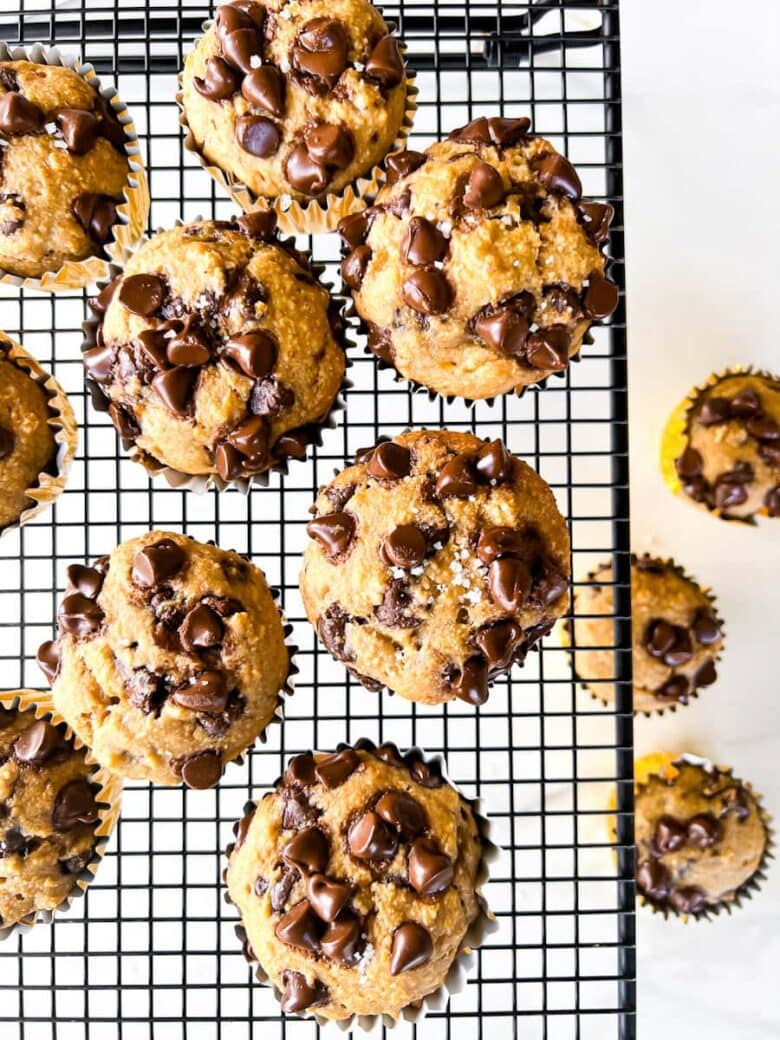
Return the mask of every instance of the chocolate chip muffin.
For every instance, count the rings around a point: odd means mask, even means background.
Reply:
[[[305,257],[273,236],[274,214],[257,212],[234,223],[203,221],[160,232],[144,244],[93,304],[100,322],[83,357],[87,375],[124,442],[134,447],[134,456],[152,470],[167,467],[177,474],[245,482],[292,458],[303,458],[335,402],[345,369],[340,308],[314,276]]]
[[[153,532],[126,542],[90,566],[74,565],[68,569],[68,589],[58,611],[58,638],[41,646],[37,659],[51,683],[57,709],[105,768],[127,777],[205,789],[219,781],[224,765],[244,752],[272,720],[290,668],[281,617],[261,572],[236,553],[201,544],[181,534]]]
[[[443,395],[482,399],[521,389],[562,371],[577,352],[591,323],[608,317],[618,304],[618,288],[604,276],[605,260],[601,253],[613,211],[609,205],[582,201],[580,180],[572,165],[545,140],[529,136],[529,119],[478,118],[421,153],[406,151],[388,159],[388,182],[369,209],[343,219],[339,227],[347,251],[341,267],[343,280],[352,289],[356,309],[367,329],[369,349],[407,378]]]
[[[633,643],[632,650],[634,711],[648,714],[678,705],[684,705],[702,688],[713,684],[717,680],[716,662],[724,649],[724,636],[712,594],[704,590],[671,560],[656,559],[646,554],[640,558],[632,557],[632,587]],[[589,582],[574,588],[574,641],[570,639],[571,625],[567,623],[565,641],[574,645],[573,660],[576,674],[593,696],[610,705],[615,702],[613,632],[614,602],[612,565],[604,564],[589,576]]]
[[[218,7],[214,24],[188,56],[182,78],[183,117],[201,156],[258,197],[308,201],[339,193],[348,185],[371,172],[393,146],[405,119],[407,89],[401,49],[376,8],[364,0],[311,0],[304,5],[290,0],[276,0],[263,4],[241,0]]]
[[[0,931],[17,923],[33,924],[39,912],[55,910],[67,900],[94,856],[97,840],[95,830],[99,820],[98,797],[100,789],[93,779],[96,767],[86,764],[84,749],[77,750],[71,740],[67,739],[64,725],[55,725],[43,718],[36,720],[35,711],[0,706]]]
[[[21,60],[0,62],[0,273],[36,278],[60,269],[64,263],[104,254],[104,248],[113,238],[118,206],[123,202],[130,172],[126,134],[110,103],[82,76],[70,68]]]
[[[306,612],[327,650],[370,690],[386,687],[411,700],[437,704],[458,697],[475,706],[486,701],[489,681],[523,659],[528,651],[566,609],[569,572],[569,532],[548,486],[529,466],[512,456],[498,439],[488,444],[469,434],[430,430],[406,433],[362,453],[319,494],[308,530],[311,541],[305,552],[300,586]]]
[[[780,517],[780,379],[769,374],[748,371],[732,371],[713,377],[703,389],[694,391],[688,401],[672,416],[664,438],[663,465],[665,475],[672,488],[723,519],[754,522],[756,516]]]
[[[472,806],[428,763],[411,755],[402,758],[395,745],[360,741],[354,749],[343,745],[335,755],[303,754],[292,759],[274,791],[247,807],[247,813],[235,828],[236,840],[228,849],[229,863],[226,876],[229,896],[241,914],[247,958],[259,961],[261,973],[280,993],[284,1012],[310,1011],[323,1019],[347,1019],[354,1015],[387,1015],[397,1019],[402,1009],[440,988],[481,908],[478,890],[483,846]]]
[[[730,769],[721,769],[701,760],[685,757],[672,762],[668,761],[638,783],[636,794],[637,887],[642,899],[663,912],[697,917],[717,908],[734,904],[749,885],[759,879],[769,842],[764,813],[749,785],[734,778]]]

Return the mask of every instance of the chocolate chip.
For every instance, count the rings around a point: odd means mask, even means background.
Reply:
[[[716,396],[710,396],[701,403],[696,412],[696,420],[700,425],[707,426],[716,425],[728,421],[731,417],[731,401],[727,398]]]
[[[350,853],[359,860],[379,862],[393,860],[398,847],[398,838],[395,832],[373,811],[367,811],[352,824],[348,832],[348,845]]]
[[[722,840],[722,827],[718,820],[710,813],[701,813],[690,818],[687,823],[687,837],[688,843],[699,849],[705,849],[713,846]]]
[[[717,680],[717,672],[714,661],[708,657],[698,668],[691,682],[694,689],[710,686]]]
[[[129,275],[121,280],[118,292],[118,299],[129,311],[141,316],[149,316],[159,309],[162,304],[164,296],[164,287],[162,281],[154,275],[148,274]]]
[[[441,470],[435,486],[437,495],[442,498],[450,497],[467,498],[475,494],[477,489],[477,482],[474,458],[464,454],[457,456],[446,463]]]
[[[688,704],[688,695],[690,688],[689,680],[683,675],[673,675],[656,690],[652,693],[656,699],[684,704]]]
[[[259,379],[255,384],[250,395],[249,404],[250,409],[254,415],[271,417],[279,414],[286,409],[291,408],[295,402],[295,394],[293,390],[279,382],[274,376]]]
[[[757,414],[761,411],[761,402],[757,393],[751,388],[746,388],[727,401],[729,413],[738,418],[747,419]]]
[[[653,843],[660,855],[675,851],[685,845],[687,838],[686,827],[673,817],[666,815],[659,817],[654,830]]]
[[[306,826],[315,823],[317,819],[317,811],[308,801],[304,794],[297,790],[292,790],[285,793],[282,823],[284,829],[299,830]]]
[[[277,214],[272,210],[258,209],[238,217],[235,222],[239,230],[248,237],[267,242],[273,238],[277,224]]]
[[[253,2],[247,3],[225,3],[217,9],[215,23],[215,32],[220,45],[226,36],[240,29],[257,29],[262,26],[264,18],[264,11],[261,5]]]
[[[377,815],[384,821],[397,829],[404,841],[409,841],[417,837],[427,826],[427,818],[424,810],[420,804],[411,796],[402,791],[387,791],[377,802],[375,808]]]
[[[46,720],[41,719],[34,722],[17,738],[14,744],[14,755],[18,761],[31,765],[41,765],[64,745],[59,731]]]
[[[454,877],[454,865],[449,857],[443,853],[434,840],[427,838],[418,838],[411,847],[408,859],[408,870],[410,883],[419,896],[429,896],[443,893],[451,884]]]
[[[260,470],[267,467],[269,461],[268,448],[269,432],[267,420],[262,416],[256,415],[246,420],[233,429],[228,437],[228,441],[244,458],[243,467],[248,472]]]
[[[671,889],[668,895],[668,902],[675,911],[682,914],[698,914],[706,907],[707,901],[704,892],[696,886],[687,886],[685,887]]]
[[[235,837],[235,841],[233,845],[233,852],[238,852],[245,842],[250,826],[254,818],[256,812],[257,806],[255,802],[250,802],[245,805],[244,816],[235,824],[233,830]],[[263,894],[257,892],[259,880],[263,882],[264,886],[262,890],[263,892],[267,889],[268,885],[267,881],[263,878],[258,878],[255,883],[255,890],[256,894]]]
[[[742,504],[747,501],[748,493],[741,479],[733,480],[732,475],[734,470],[719,476],[715,483],[714,498],[716,507],[723,511]]]
[[[477,632],[474,638],[475,645],[485,658],[490,671],[503,671],[511,665],[515,649],[522,635],[522,630],[516,622],[508,620],[499,622],[484,627]]]
[[[131,573],[133,582],[141,587],[148,588],[158,585],[179,573],[186,560],[186,552],[173,539],[165,538],[139,549],[134,558]]]
[[[284,910],[292,890],[295,886],[296,876],[294,872],[285,867],[280,878],[271,890],[271,894],[270,898],[272,910],[276,913],[280,913]]]
[[[780,426],[772,417],[765,415],[752,416],[747,420],[746,427],[747,432],[754,438],[763,442],[767,441],[772,442],[780,440]]]
[[[241,78],[237,73],[222,57],[212,56],[206,61],[205,77],[193,76],[193,83],[196,90],[207,99],[213,101],[221,101],[233,97],[240,88]]]
[[[614,217],[614,208],[610,205],[597,202],[579,202],[577,208],[582,225],[590,237],[598,245],[607,239],[610,225]]]
[[[427,161],[427,156],[420,152],[412,150],[404,150],[388,156],[385,161],[388,185],[393,185],[423,165]]]
[[[388,89],[398,85],[402,81],[404,74],[404,68],[403,57],[397,39],[389,34],[382,37],[373,48],[365,64],[364,74],[366,78],[377,82],[384,88]]]
[[[588,285],[583,298],[583,307],[587,316],[593,320],[602,320],[610,316],[617,308],[619,297],[619,291],[617,285],[604,277],[604,276],[595,270],[588,275]]]
[[[529,324],[526,318],[517,308],[506,306],[490,312],[480,314],[474,321],[474,332],[486,343],[508,357],[520,357],[524,350],[529,331]]]
[[[526,540],[523,532],[513,528],[499,525],[482,528],[477,543],[476,552],[482,563],[489,565],[495,560],[503,556],[522,555],[526,545]]]
[[[245,115],[237,118],[235,133],[236,139],[243,150],[252,155],[263,158],[271,156],[277,152],[282,142],[282,135],[280,129],[273,121],[263,116]]]
[[[367,268],[372,256],[372,249],[366,245],[359,245],[350,252],[342,261],[340,271],[343,282],[354,290],[360,290]]]
[[[284,989],[281,999],[282,1010],[286,1013],[294,1013],[329,1002],[329,992],[323,983],[316,977],[312,984],[308,983],[304,975],[296,971],[288,970],[283,973]]]
[[[406,612],[413,604],[413,598],[406,587],[403,579],[393,579],[385,591],[382,601],[375,609],[375,615],[379,623],[387,627],[404,629],[415,628],[422,624],[422,619]]]
[[[328,923],[335,921],[352,896],[352,885],[334,880],[321,873],[312,873],[305,879],[306,894],[313,909],[320,919]]]
[[[333,89],[347,65],[348,53],[348,39],[342,22],[326,17],[318,17],[306,23],[299,34],[292,52],[292,64],[300,72],[322,82],[327,88]]]
[[[256,27],[249,27],[236,29],[223,35],[220,42],[222,54],[228,63],[239,70],[245,75],[250,74],[254,68],[252,60],[259,57],[261,50],[261,42]]]
[[[111,236],[113,227],[117,220],[117,212],[115,200],[108,196],[94,193],[82,193],[73,200],[71,209],[75,218],[91,239],[100,244],[105,244]]]
[[[203,712],[209,714],[219,714],[227,710],[228,690],[225,678],[220,672],[212,671],[206,671],[201,673],[188,682],[179,687],[172,695],[172,699],[177,705],[195,712]]]
[[[69,566],[67,570],[68,583],[70,588],[91,599],[95,599],[99,594],[103,584],[104,576],[101,572],[91,567],[75,564]]]
[[[405,235],[401,244],[401,256],[406,262],[418,266],[430,265],[444,257],[448,247],[448,241],[436,225],[422,217],[414,216],[410,221]]]
[[[534,165],[537,176],[544,186],[551,192],[560,192],[574,200],[578,200],[582,194],[582,187],[580,179],[572,164],[563,156],[554,153],[544,157]]]
[[[505,196],[505,189],[501,175],[496,168],[485,162],[478,162],[472,169],[467,182],[463,197],[463,203],[469,209],[483,209],[492,208],[502,202]]]
[[[58,620],[61,631],[77,638],[85,638],[97,632],[101,628],[104,618],[104,612],[94,601],[79,593],[74,593],[65,597],[61,603],[58,615]]]
[[[637,888],[652,900],[661,901],[667,897],[671,886],[671,876],[667,868],[655,859],[649,859],[640,864],[637,871]]]
[[[307,899],[303,899],[292,908],[277,924],[275,928],[275,934],[278,939],[288,945],[313,952],[319,951],[319,923]]]
[[[356,525],[354,516],[349,513],[343,512],[330,514],[313,519],[307,525],[307,534],[318,541],[326,555],[332,560],[346,553],[350,546],[355,535]]]
[[[303,873],[321,873],[326,869],[330,856],[330,846],[328,840],[322,831],[314,825],[298,832],[282,849],[282,855],[286,862],[296,867]]]
[[[57,676],[61,663],[61,652],[58,640],[50,640],[41,644],[37,652],[37,661],[40,668],[51,685]]]
[[[428,963],[433,953],[433,943],[430,934],[426,928],[415,922],[407,921],[398,927],[393,934],[392,942],[390,971],[393,976],[418,968]]]
[[[273,369],[276,360],[277,350],[275,340],[267,333],[260,330],[255,331],[233,337],[227,341],[220,355],[222,359],[249,377],[260,379],[269,375]]]
[[[650,622],[645,637],[645,648],[650,656],[662,659],[667,652],[672,649],[676,641],[676,626],[661,619],[657,619]]]
[[[293,189],[307,195],[316,195],[324,191],[331,179],[331,175],[327,167],[312,159],[305,145],[299,144],[292,149],[287,158],[284,165],[285,175]]]
[[[0,135],[7,137],[35,134],[42,132],[45,124],[45,117],[43,111],[18,92],[7,92],[0,96]]]
[[[272,65],[265,65],[254,69],[244,78],[241,88],[241,93],[249,104],[259,107],[278,119],[283,117],[285,109],[285,81],[279,69]]]
[[[344,783],[360,765],[360,759],[353,749],[349,748],[344,749],[319,761],[315,769],[315,776],[329,789],[334,789]]]
[[[15,436],[13,432],[0,425],[0,461],[8,457],[13,451],[15,443]]]
[[[443,313],[449,309],[454,297],[454,293],[450,284],[443,272],[434,267],[425,267],[413,271],[401,285],[401,297],[407,305],[419,313],[426,315],[435,315]]]
[[[780,516],[780,485],[776,485],[768,490],[764,498],[764,503],[769,517],[774,518]]]
[[[720,625],[716,616],[708,608],[700,608],[695,615],[691,627],[694,636],[699,644],[703,646],[711,646],[718,642],[722,637]]]
[[[313,784],[315,780],[315,761],[311,751],[306,753],[294,756],[290,761],[285,772],[284,777],[287,782],[307,786]]]
[[[73,108],[64,108],[57,113],[55,121],[64,139],[69,151],[75,154],[82,155],[89,151],[96,142],[99,131],[99,125],[97,117],[91,112]]]
[[[306,456],[306,452],[311,436],[309,427],[303,427],[298,430],[290,430],[280,435],[274,446],[274,454],[281,458],[293,458],[303,460]]]
[[[401,479],[409,475],[411,471],[411,452],[407,448],[392,441],[386,441],[379,444],[373,451],[367,465],[367,471],[369,475],[378,478],[396,480]]]
[[[694,448],[687,446],[682,453],[675,461],[675,465],[678,475],[683,479],[692,479],[701,476],[703,469],[703,460],[701,454]]]
[[[501,440],[497,439],[482,447],[477,454],[475,466],[479,477],[488,482],[494,481],[498,484],[502,483],[511,477],[514,472],[514,458],[504,445]]]
[[[532,367],[542,370],[560,371],[564,369],[568,363],[569,349],[571,342],[567,327],[563,325],[552,325],[538,330],[529,334],[526,345],[526,359]]]
[[[503,147],[513,144],[526,137],[530,128],[530,120],[526,117],[513,118],[491,117],[480,117],[449,133],[449,139],[478,144],[492,144],[498,147]]]
[[[81,823],[90,825],[96,823],[98,819],[98,809],[95,798],[95,793],[91,785],[85,779],[77,779],[71,781],[61,788],[55,798],[52,811],[52,823],[55,829],[61,831],[67,831]]]
[[[371,210],[366,210],[346,216],[339,222],[337,230],[346,246],[352,249],[364,243],[370,227],[373,215]]]
[[[343,611],[339,604],[335,603],[329,606],[316,625],[318,635],[328,652],[337,660],[348,661],[352,659],[346,648],[346,624],[355,620]]]
[[[515,612],[519,611],[527,599],[533,582],[531,572],[527,564],[521,560],[509,557],[495,559],[490,565],[488,573],[488,588],[491,597],[496,604],[506,610]]]
[[[428,542],[422,531],[417,527],[411,524],[403,524],[396,527],[384,540],[382,547],[382,555],[390,565],[410,570],[422,563],[428,550]]]
[[[474,706],[479,706],[485,703],[489,697],[488,680],[488,668],[487,663],[483,657],[476,655],[466,660],[460,668],[455,668],[447,677],[447,683],[456,697]]]
[[[350,133],[345,127],[325,124],[317,124],[307,129],[304,134],[304,142],[309,155],[314,162],[323,166],[343,169],[347,167],[352,160],[354,153],[354,144]]]
[[[215,785],[219,780],[222,774],[222,764],[220,752],[215,750],[207,750],[192,755],[185,759],[182,765],[181,772],[182,779],[188,787],[196,789],[206,789]]]
[[[361,926],[359,918],[350,911],[344,911],[337,921],[332,922],[321,936],[320,945],[322,953],[330,959],[347,965],[354,964],[358,958],[359,953],[362,946],[361,935]]]
[[[218,614],[208,606],[202,603],[189,610],[179,630],[179,636],[183,647],[188,653],[198,649],[219,646],[222,642],[224,635],[224,627]]]

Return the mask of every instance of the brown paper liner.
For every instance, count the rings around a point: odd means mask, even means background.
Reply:
[[[392,1029],[402,1022],[419,1023],[431,1011],[440,1011],[447,1006],[451,996],[464,991],[475,964],[474,952],[483,945],[487,937],[498,929],[498,924],[483,891],[490,879],[492,865],[500,858],[502,850],[493,840],[493,827],[484,810],[484,800],[468,798],[450,777],[443,756],[439,754],[429,754],[416,745],[400,755],[422,760],[439,771],[445,783],[452,787],[471,806],[482,843],[482,857],[478,870],[476,888],[479,912],[467,931],[443,984],[420,1001],[404,1007],[397,1019],[387,1015],[356,1015],[340,1020],[327,1019],[317,1015],[316,1009],[291,1018],[300,1017],[314,1019],[320,1027],[346,1034],[354,1029],[371,1031],[378,1027]],[[234,927],[246,960],[255,970],[255,977],[262,985],[271,986],[271,981],[252,954],[242,922],[238,921]],[[250,801],[244,804],[243,813],[247,812],[257,803]],[[223,899],[230,906],[234,906],[226,888]],[[226,858],[230,858],[233,848],[232,841],[226,848]],[[274,997],[281,1001],[281,992],[273,985]],[[339,744],[338,749],[359,745],[357,740],[354,745]],[[314,754],[329,754],[329,752],[315,749]],[[223,872],[223,883],[226,883],[227,866]],[[272,786],[273,790],[281,780],[280,776]]]
[[[68,897],[55,909],[35,911],[22,921],[6,926],[0,924],[0,942],[16,932],[25,933],[38,923],[49,923],[55,915],[67,911],[75,899],[83,895],[93,880],[105,852],[107,843],[120,815],[123,784],[120,778],[99,766],[87,747],[85,761],[92,769],[90,780],[101,788],[98,797],[99,821],[95,829],[96,842],[91,859],[82,873],[75,878],[73,889]],[[54,726],[65,725],[67,738],[72,741],[77,750],[86,747],[55,709],[50,694],[24,689],[0,692],[0,706],[21,711],[33,710],[37,719],[47,718]]]
[[[45,472],[41,473],[37,486],[26,490],[26,494],[35,504],[22,511],[16,521],[0,529],[0,538],[12,530],[25,524],[48,508],[62,492],[66,484],[77,447],[77,424],[70,402],[60,386],[21,345],[0,332],[0,348],[6,347],[7,353],[0,349],[0,357],[13,362],[28,373],[47,393],[51,415],[49,425],[53,431],[56,448],[54,459],[56,470],[54,475]]]
[[[78,73],[111,105],[128,138],[125,147],[129,168],[123,202],[117,205],[118,218],[113,228],[113,238],[102,246],[109,259],[93,256],[80,261],[66,261],[58,271],[46,272],[39,278],[17,276],[0,270],[0,281],[22,288],[51,292],[76,290],[107,277],[110,262],[122,262],[125,255],[136,243],[144,231],[150,208],[149,190],[135,127],[126,107],[113,87],[103,87],[91,64],[81,62],[78,57],[61,53],[58,48],[37,44],[29,46],[8,46],[0,41],[0,61],[26,60],[34,63],[67,67]]]
[[[131,459],[142,466],[152,478],[161,478],[173,489],[188,488],[200,494],[215,488],[221,492],[229,488],[235,488],[246,495],[253,485],[267,487],[272,473],[287,475],[290,462],[306,461],[310,457],[308,453],[303,460],[283,458],[263,472],[248,477],[225,481],[217,474],[196,475],[183,473],[162,463],[132,442],[122,440],[122,444]],[[317,283],[326,289],[331,299],[337,303],[344,328],[340,340],[345,360],[345,376],[327,414],[322,421],[309,424],[315,427],[317,432],[306,448],[322,447],[324,430],[338,428],[338,414],[346,409],[345,393],[353,386],[346,373],[352,364],[349,352],[355,345],[349,334],[350,330],[345,318],[346,299],[343,294],[334,292],[332,283],[324,280],[325,265],[312,260],[309,253],[296,248],[293,238],[279,238],[283,248],[295,247],[295,251],[306,258]],[[82,323],[84,338],[81,345],[82,354],[97,345],[97,332],[102,320],[92,316]],[[105,281],[100,281],[97,286],[99,292],[112,280],[122,274],[124,264],[112,264]],[[199,216],[190,221],[175,220],[174,226],[179,227],[205,219]],[[149,240],[149,236],[143,236],[133,253]]]
[[[286,233],[323,233],[334,230],[342,218],[365,207],[367,198],[373,196],[386,181],[385,163],[375,165],[366,175],[357,178],[339,191],[326,194],[324,198],[302,202],[286,195],[270,198],[256,196],[242,183],[231,174],[208,162],[201,153],[186,117],[181,86],[183,76],[180,72],[176,97],[180,112],[179,122],[184,130],[184,147],[196,156],[201,166],[231,197],[245,213],[263,205],[272,208],[277,214],[279,229]],[[387,150],[386,156],[406,148],[416,112],[418,90],[415,84],[415,71],[405,68],[406,100],[404,116],[396,137]],[[213,20],[207,20],[202,25],[204,35],[213,26]],[[398,38],[399,45],[405,59],[408,47]],[[388,32],[393,32],[395,27],[392,22],[387,22]],[[193,42],[193,49],[200,41],[200,37]]]

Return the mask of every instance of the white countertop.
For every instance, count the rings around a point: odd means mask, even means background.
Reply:
[[[657,465],[659,435],[669,409],[710,372],[737,363],[780,369],[777,250],[780,228],[777,187],[780,182],[780,66],[776,57],[780,31],[780,5],[774,0],[622,0],[622,35],[631,441],[631,488],[634,549],[670,554],[716,592],[727,627],[727,645],[718,683],[687,708],[661,718],[636,720],[637,753],[660,749],[696,751],[730,766],[764,795],[768,810],[780,816],[780,694],[776,602],[780,573],[780,521],[755,529],[719,522],[666,492]],[[681,925],[638,911],[639,1034],[643,1037],[704,1035],[710,1040],[767,1040],[780,1034],[777,966],[780,962],[780,865],[776,864],[754,900],[715,922]]]

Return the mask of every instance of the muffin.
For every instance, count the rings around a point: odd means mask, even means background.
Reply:
[[[701,759],[685,756],[674,761],[670,756],[651,756],[656,765],[645,771],[641,760],[637,764],[637,786],[635,798],[635,832],[637,848],[637,887],[642,900],[666,914],[698,916],[739,902],[739,897],[764,876],[761,871],[770,844],[766,817],[750,786],[733,777],[730,769],[723,769]]]
[[[225,764],[246,751],[273,718],[290,668],[281,616],[261,572],[238,554],[199,543],[183,535],[155,531],[121,544],[107,557],[98,558],[92,567],[75,565],[68,568],[68,590],[58,609],[58,638],[39,647],[38,661],[51,683],[56,708],[104,767],[126,777],[204,789],[218,782]]]
[[[780,517],[780,378],[748,369],[729,371],[712,377],[702,389],[695,389],[669,420],[662,444],[662,467],[666,481],[674,492],[683,495],[723,519],[754,522],[756,516]]]
[[[312,0],[304,5],[291,0],[276,0],[264,5],[243,0],[218,7],[215,21],[186,60],[182,78],[181,101],[184,125],[190,130],[192,148],[224,175],[227,187],[247,188],[253,201],[259,197],[278,203],[321,201],[328,205],[358,179],[370,176],[398,139],[407,109],[407,84],[401,48],[376,8],[365,0]],[[235,197],[244,204],[240,190]]]
[[[549,487],[529,466],[512,456],[498,439],[487,444],[471,434],[428,430],[407,433],[363,452],[317,496],[299,585],[306,611],[326,649],[369,689],[389,688],[407,699],[435,704],[457,697],[479,706],[487,699],[489,681],[522,659],[568,607],[569,535]]]
[[[5,707],[0,704],[0,933],[18,923],[33,924],[41,913],[60,908],[73,893],[96,854],[100,787],[94,780],[95,767],[87,765],[84,748],[77,749],[67,736],[64,724],[54,725],[45,718],[36,719],[35,711]]]
[[[103,290],[93,305],[100,325],[91,331],[84,359],[87,375],[126,446],[132,446],[134,457],[153,471],[166,467],[179,476],[245,482],[290,459],[304,459],[308,443],[316,439],[334,404],[344,375],[345,359],[339,306],[316,279],[305,258],[273,236],[274,214],[259,213],[231,222],[201,221],[158,233],[138,250],[118,277]]]
[[[31,519],[59,494],[64,484],[76,446],[75,419],[63,391],[20,346],[0,332],[0,535],[13,524]]]
[[[240,913],[247,957],[260,962],[259,978],[272,982],[286,1012],[312,1011],[319,1019],[348,1019],[354,1015],[399,1017],[402,1009],[441,988],[480,910],[479,884],[483,845],[473,807],[421,757],[401,757],[395,745],[360,741],[354,749],[343,744],[334,755],[306,753],[293,758],[273,791],[248,809],[234,829],[237,839],[228,849],[227,885],[229,897]]]
[[[633,640],[632,651],[634,712],[648,714],[665,710],[669,706],[685,705],[702,688],[713,684],[717,680],[716,663],[723,650],[724,638],[713,595],[702,588],[671,560],[656,559],[646,554],[641,557],[632,556],[632,590]],[[591,574],[587,583],[575,587],[573,609],[574,621],[566,624],[565,641],[571,645],[570,632],[574,631],[573,664],[578,678],[594,697],[609,705],[615,703],[614,672],[614,605],[612,564],[604,564]]]
[[[582,201],[580,180],[572,165],[544,139],[529,137],[529,119],[478,118],[421,153],[408,151],[388,159],[389,180],[369,209],[343,219],[338,227],[347,251],[341,267],[343,281],[352,291],[356,309],[367,330],[369,348],[404,377],[444,396],[483,399],[522,389],[564,369],[578,352],[591,323],[608,317],[618,305],[618,288],[604,276],[605,260],[601,252],[614,211],[608,204]]]
[[[0,195],[0,272],[21,277],[41,278],[48,272],[57,272],[67,261],[81,261],[92,256],[105,256],[105,246],[113,240],[118,206],[124,202],[130,174],[126,133],[110,102],[87,79],[71,68],[25,60],[0,61],[0,161],[2,165],[2,191]]]

